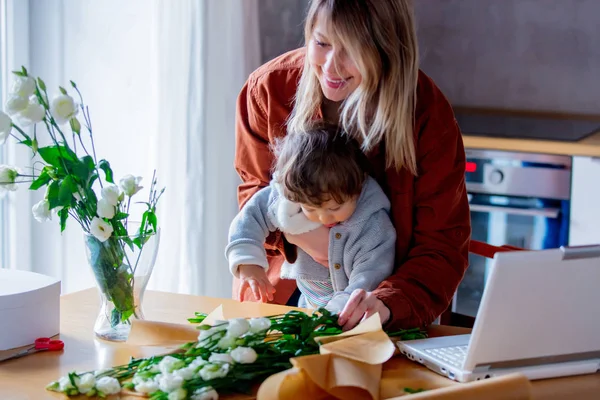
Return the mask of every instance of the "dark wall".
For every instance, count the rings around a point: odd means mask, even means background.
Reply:
[[[421,68],[433,78],[455,105],[600,114],[600,0],[414,0],[421,57]],[[280,54],[303,44],[302,24],[309,0],[260,0],[262,59],[266,61]]]

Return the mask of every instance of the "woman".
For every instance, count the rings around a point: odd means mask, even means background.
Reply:
[[[411,0],[312,0],[305,25],[306,47],[282,55],[253,72],[238,97],[235,167],[243,181],[238,190],[240,207],[262,187],[268,185],[273,158],[269,145],[289,131],[305,131],[316,119],[337,123],[358,140],[371,162],[371,173],[384,189],[392,204],[392,219],[397,232],[395,273],[372,292],[355,291],[338,318],[345,330],[353,327],[363,318],[377,312],[389,329],[425,326],[434,321],[448,306],[467,266],[470,231],[470,219],[464,179],[465,156],[461,135],[450,104],[431,79],[418,69],[418,51]],[[293,261],[295,244],[323,265],[327,265],[329,229],[322,227],[306,234],[284,237],[279,231],[268,238],[269,279],[276,289],[274,302],[285,304],[295,291],[295,281],[279,280],[279,273],[284,256]],[[239,294],[240,300],[254,300],[249,290]],[[238,294],[238,282],[234,282],[234,296]]]

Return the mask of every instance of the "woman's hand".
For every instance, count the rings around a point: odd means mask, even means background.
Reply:
[[[342,312],[339,314],[338,321],[339,325],[342,326],[344,331],[352,329],[361,321],[378,312],[383,326],[388,321],[391,315],[391,313],[387,306],[373,294],[362,289],[355,289],[352,293]]]
[[[240,265],[238,269],[241,282],[239,294],[239,298],[242,298],[242,295],[247,288],[250,287],[257,301],[267,302],[273,300],[275,291],[275,288],[268,279],[265,269],[258,265]]]
[[[326,267],[329,266],[328,258],[329,236],[330,229],[324,226],[320,226],[319,228],[303,234],[295,235],[285,233],[284,235],[288,242],[295,245],[300,248],[316,261]]]

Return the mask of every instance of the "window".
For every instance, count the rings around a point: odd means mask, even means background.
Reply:
[[[5,98],[7,78],[6,73],[7,69],[6,56],[7,45],[6,34],[7,27],[6,8],[6,0],[1,0],[0,3],[0,103],[2,108],[5,102]],[[0,268],[6,268],[8,264],[7,247],[8,222],[6,216],[6,201],[0,197]],[[5,146],[0,146],[0,165],[5,164],[6,156]]]

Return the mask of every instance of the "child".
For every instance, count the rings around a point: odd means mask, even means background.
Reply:
[[[276,159],[272,182],[251,198],[232,222],[229,233],[229,243],[225,251],[232,274],[242,280],[242,290],[249,285],[258,301],[271,300],[274,288],[267,279],[266,272],[268,266],[264,243],[269,233],[278,230],[291,234],[302,234],[323,225],[330,227],[329,258],[329,269],[318,263],[299,248],[296,261],[292,263],[284,262],[280,276],[285,279],[295,279],[302,294],[298,306],[312,308],[325,307],[333,312],[341,312],[354,289],[373,290],[392,273],[394,263],[396,234],[389,216],[390,202],[376,181],[367,175],[364,168],[368,163],[357,142],[332,127],[320,127],[308,132],[292,133],[278,141],[274,149]]]

